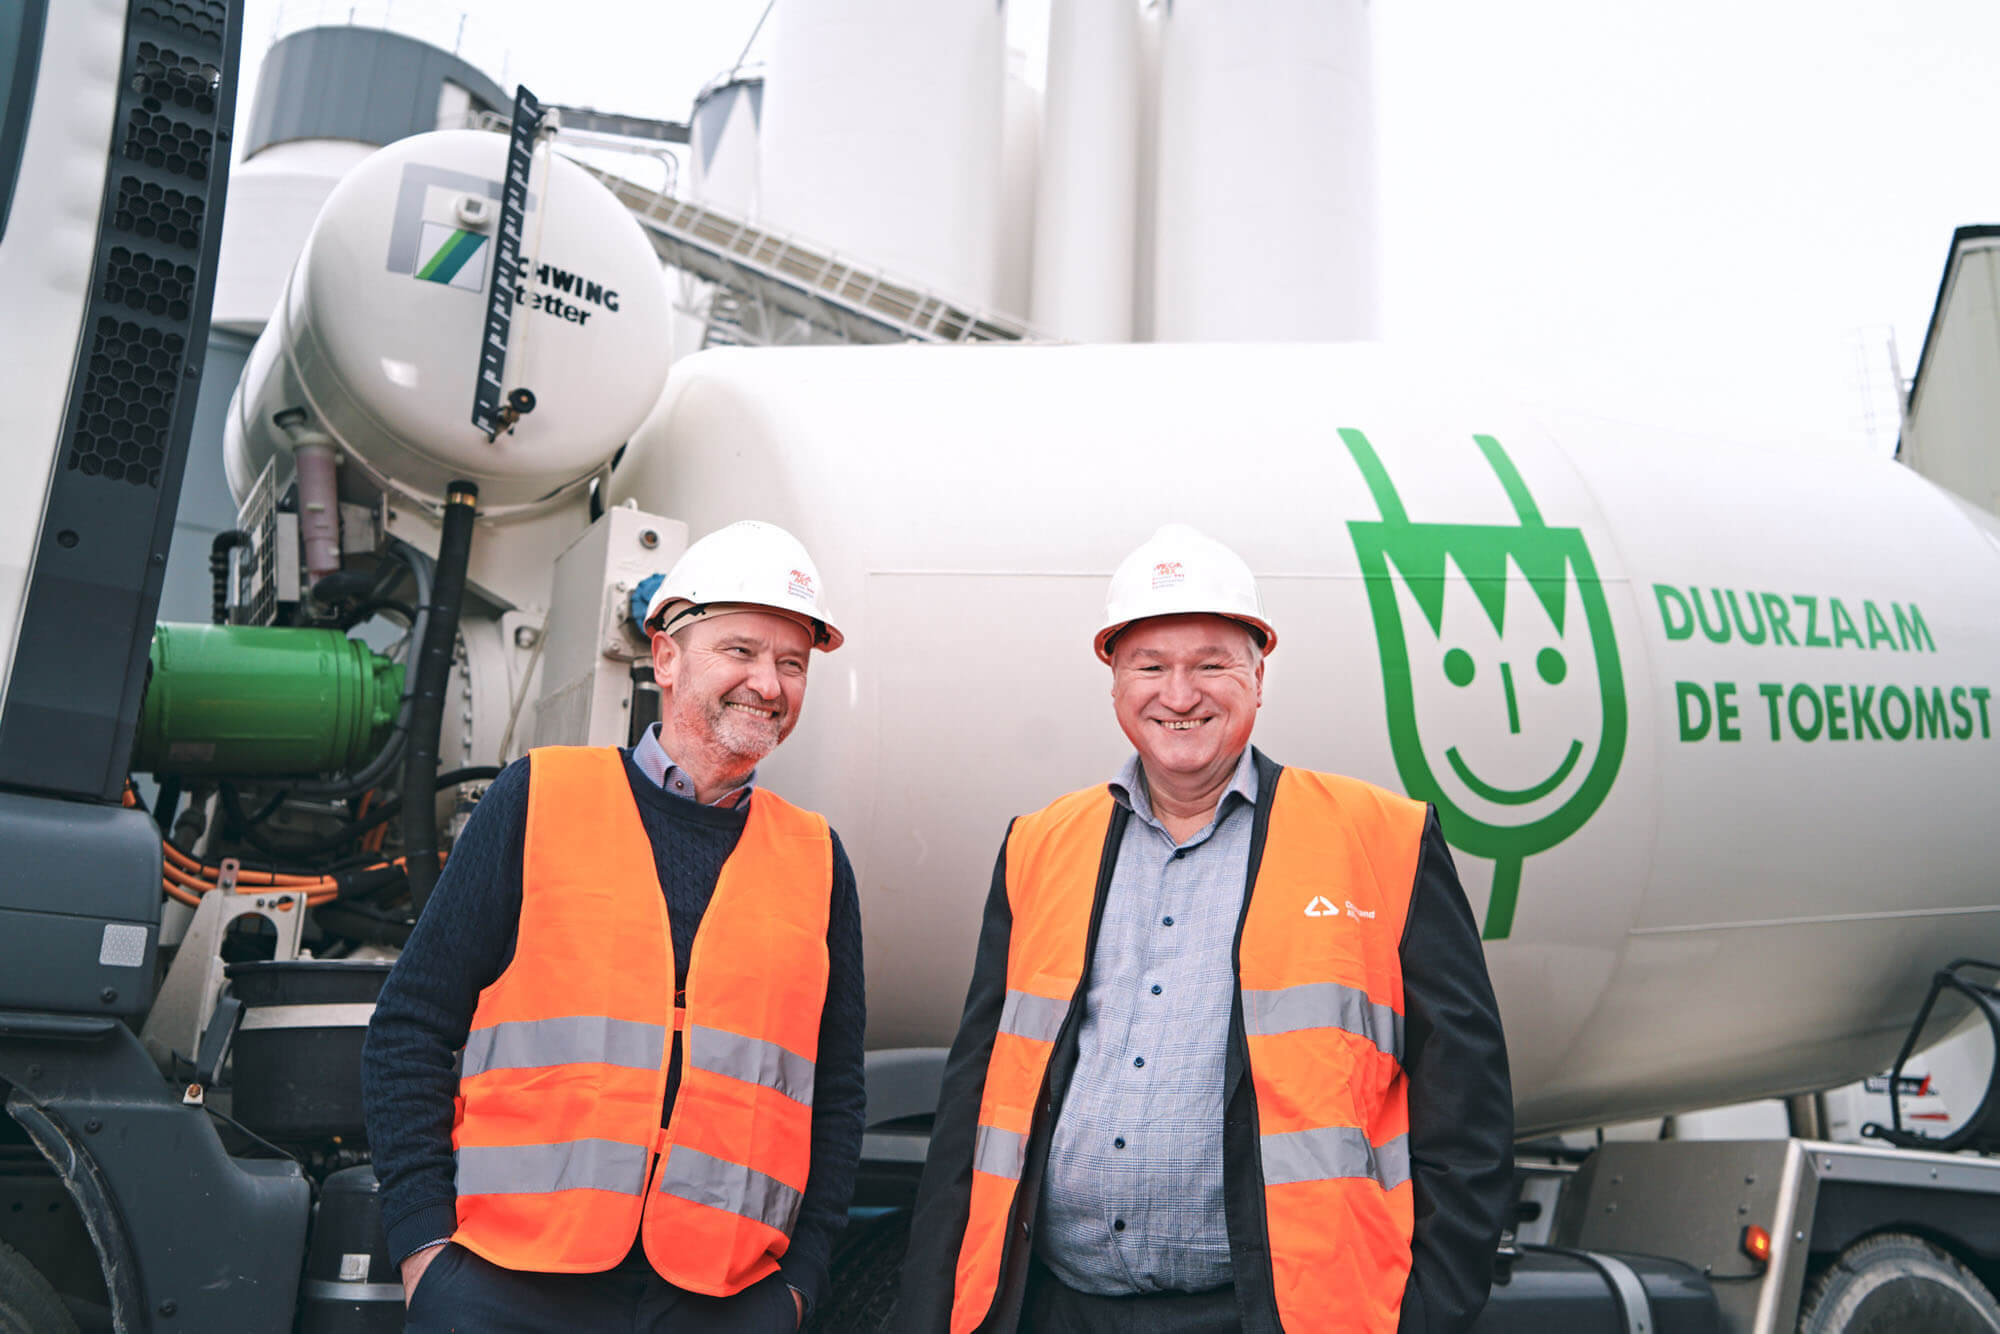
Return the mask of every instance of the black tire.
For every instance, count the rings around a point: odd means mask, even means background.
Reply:
[[[0,1242],[0,1334],[77,1334],[77,1327],[59,1295],[42,1274],[16,1250]]]
[[[815,1312],[809,1329],[815,1334],[880,1334],[893,1328],[902,1264],[910,1237],[910,1214],[899,1211],[848,1228],[839,1239],[830,1258],[833,1291]]]
[[[1903,1334],[1907,1331],[1923,1331],[1927,1334],[2000,1334],[2000,1306],[1978,1278],[1945,1250],[1913,1234],[1885,1233],[1857,1242],[1813,1282],[1801,1307],[1799,1334]]]

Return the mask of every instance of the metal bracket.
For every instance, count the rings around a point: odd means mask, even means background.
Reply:
[[[174,1052],[187,1056],[198,1052],[225,982],[221,948],[234,921],[252,913],[264,918],[276,932],[274,959],[291,960],[300,956],[306,913],[306,896],[299,890],[226,890],[219,886],[205,893],[183,936],[178,951],[141,1030],[141,1038],[158,1067],[171,1074]],[[235,874],[235,859],[224,860],[220,880],[230,882]]]

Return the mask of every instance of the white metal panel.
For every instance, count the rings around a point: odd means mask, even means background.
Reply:
[[[77,0],[47,7],[33,102],[6,231],[0,238],[0,267],[8,292],[8,316],[0,322],[0,387],[9,406],[8,486],[0,489],[0,698],[4,698],[67,405],[63,388],[71,378],[95,248],[122,54],[127,6],[122,0]]]
[[[2000,550],[1957,503],[1895,464],[1643,444],[1596,425],[1551,436],[1533,414],[1365,346],[877,348],[707,353],[680,365],[612,487],[703,532],[744,516],[784,523],[812,549],[849,636],[841,652],[816,661],[806,721],[763,771],[779,792],[828,813],[857,860],[870,948],[872,1043],[940,1046],[955,1027],[993,858],[1008,817],[1111,774],[1125,752],[1089,642],[1111,568],[1162,521],[1190,521],[1236,547],[1258,572],[1284,647],[1270,659],[1257,742],[1282,762],[1346,772],[1440,801],[1505,1012],[1523,1130],[1587,1124],[1838,1083],[1883,1067],[1943,958],[2000,951],[2000,827],[1989,810],[2000,772],[1990,693],[2000,679]],[[1654,585],[1743,588],[1817,600],[1816,646],[1793,600],[1795,644],[1720,644],[1663,619]],[[1948,736],[1854,739],[1853,686],[1945,689]],[[1760,683],[1844,688],[1848,740],[1770,735]],[[1730,730],[1683,736],[1678,682],[1735,684]],[[1919,608],[1935,647],[1868,644],[1868,604]],[[1495,876],[1507,860],[1518,868],[1517,910],[1501,923]],[[1833,642],[1836,598],[1864,637]],[[1380,462],[1371,472],[1340,429],[1360,431]]]
[[[1032,323],[1055,336],[1079,342],[1123,342],[1132,337],[1141,86],[1138,11],[1132,0],[1056,0],[1051,13],[1048,86],[1034,244],[1035,258]]]
[[[1158,112],[1157,243],[1154,272],[1155,337],[1161,341],[1366,339],[1379,333],[1371,36],[1368,0],[1276,0],[1253,6],[1225,0],[1174,0],[1164,20]]]
[[[771,16],[762,140],[762,205],[766,223],[970,305],[992,308],[996,292],[1003,92],[1004,6],[987,0],[854,0],[839,4],[780,4]]]
[[[626,746],[631,722],[632,664],[648,657],[647,639],[633,626],[628,608],[632,591],[651,574],[668,571],[688,545],[686,525],[622,506],[611,507],[555,561],[540,689],[530,728],[520,727],[516,735],[537,745]]]

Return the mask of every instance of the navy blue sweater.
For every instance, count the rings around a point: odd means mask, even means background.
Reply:
[[[424,913],[382,991],[363,1053],[362,1080],[368,1135],[382,1192],[383,1220],[390,1252],[397,1260],[450,1235],[456,1227],[451,1131],[456,1053],[464,1044],[479,995],[512,961],[520,909],[529,766],[524,759],[507,767],[493,782],[454,847]],[[780,1264],[784,1280],[815,1304],[828,1292],[828,1255],[851,1198],[865,1116],[863,1049],[865,1014],[860,920],[854,875],[836,834],[833,843],[833,892],[828,932],[829,978],[817,1054],[809,1176],[791,1243]],[[676,990],[684,979],[692,941],[723,865],[743,830],[748,811],[703,806],[664,791],[641,772],[624,752],[626,773],[654,854],[673,936]],[[678,1081],[677,1061],[662,1116],[673,1107]]]

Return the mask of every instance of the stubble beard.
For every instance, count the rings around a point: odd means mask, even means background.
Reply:
[[[748,775],[783,739],[778,719],[762,720],[728,707],[722,698],[703,701],[689,700],[677,690],[673,706],[680,735],[690,739],[701,750],[704,767],[733,779]]]

